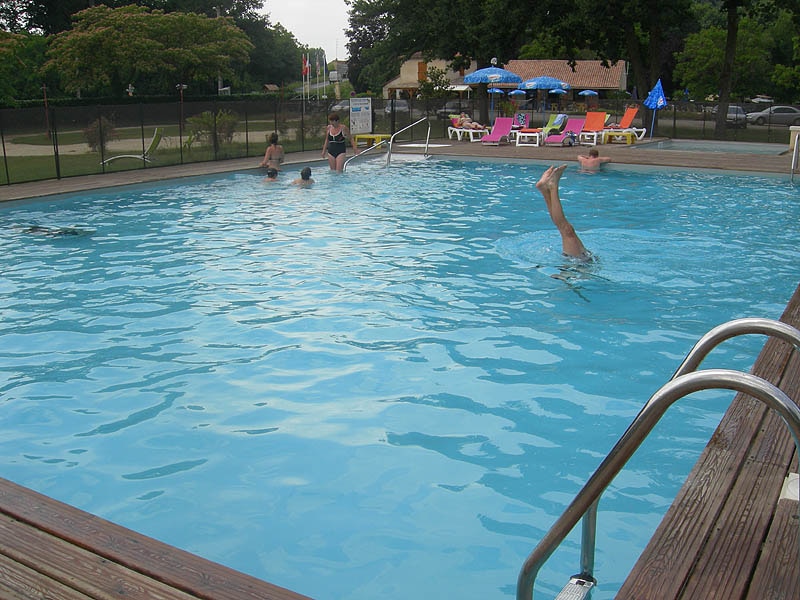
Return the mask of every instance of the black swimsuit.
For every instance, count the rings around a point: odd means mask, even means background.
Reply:
[[[331,134],[329,129],[328,136],[328,140],[327,151],[332,157],[336,158],[338,155],[346,153],[346,142],[343,130],[341,130],[335,136]]]

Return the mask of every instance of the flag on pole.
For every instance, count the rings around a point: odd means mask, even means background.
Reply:
[[[318,51],[316,54],[316,72],[317,78],[319,78],[321,74],[320,59]]]

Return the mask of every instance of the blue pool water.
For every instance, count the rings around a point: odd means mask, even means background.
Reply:
[[[800,201],[784,178],[622,169],[584,176],[572,166],[563,179],[564,210],[599,261],[588,271],[562,261],[558,237],[533,186],[544,165],[398,159],[388,171],[373,163],[354,164],[343,177],[316,166],[311,190],[261,182],[260,174],[244,173],[0,206],[0,410],[0,475],[148,535],[321,600],[392,598],[513,598],[519,566],[654,391],[664,384],[697,338],[722,321],[747,316],[778,318],[797,284]],[[600,506],[596,599],[612,598],[691,468],[733,394],[715,391],[687,399],[673,408],[604,496]],[[574,534],[543,569],[535,590],[551,597],[578,568],[578,539]],[[706,366],[749,369],[764,339],[730,341],[712,354]]]

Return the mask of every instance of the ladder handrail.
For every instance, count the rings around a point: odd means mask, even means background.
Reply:
[[[388,148],[386,166],[388,167],[390,163],[392,145],[395,137],[401,133],[425,121],[428,121],[428,128],[424,155],[427,157],[431,128],[430,122],[427,116],[426,116],[394,133],[387,142],[387,140],[383,140],[361,152],[352,156],[346,160],[343,166],[343,171],[345,171],[349,163],[356,158],[362,156],[376,148],[388,143]]]
[[[373,150],[384,145],[388,144],[388,140],[382,140],[375,144],[367,148],[363,151],[355,154],[346,160],[343,166],[343,172],[345,171],[349,163],[353,160],[364,155]]]
[[[712,348],[733,336],[753,333],[777,336],[800,350],[800,331],[782,322],[765,319],[740,319],[715,327],[698,341],[671,379],[651,397],[619,440],[566,509],[527,558],[519,573],[516,600],[532,600],[534,581],[541,567],[572,530],[580,519],[584,519],[581,559],[581,577],[594,581],[593,571],[596,510],[601,495],[649,434],[666,411],[674,402],[691,393],[706,389],[729,389],[747,394],[761,401],[780,414],[792,435],[798,452],[800,452],[800,408],[779,388],[755,375],[738,371],[721,369],[695,370]]]
[[[796,136],[794,140],[794,146],[792,156],[791,166],[790,173],[790,180],[793,184],[794,173],[798,170],[798,162],[800,155],[800,140],[800,136]]]

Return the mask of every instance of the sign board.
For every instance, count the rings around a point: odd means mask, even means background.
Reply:
[[[338,72],[335,70],[333,70],[329,72],[329,80],[330,82],[334,82],[339,81]]]
[[[372,133],[373,126],[372,119],[372,113],[371,98],[356,98],[354,97],[350,99],[350,130],[352,134]]]

